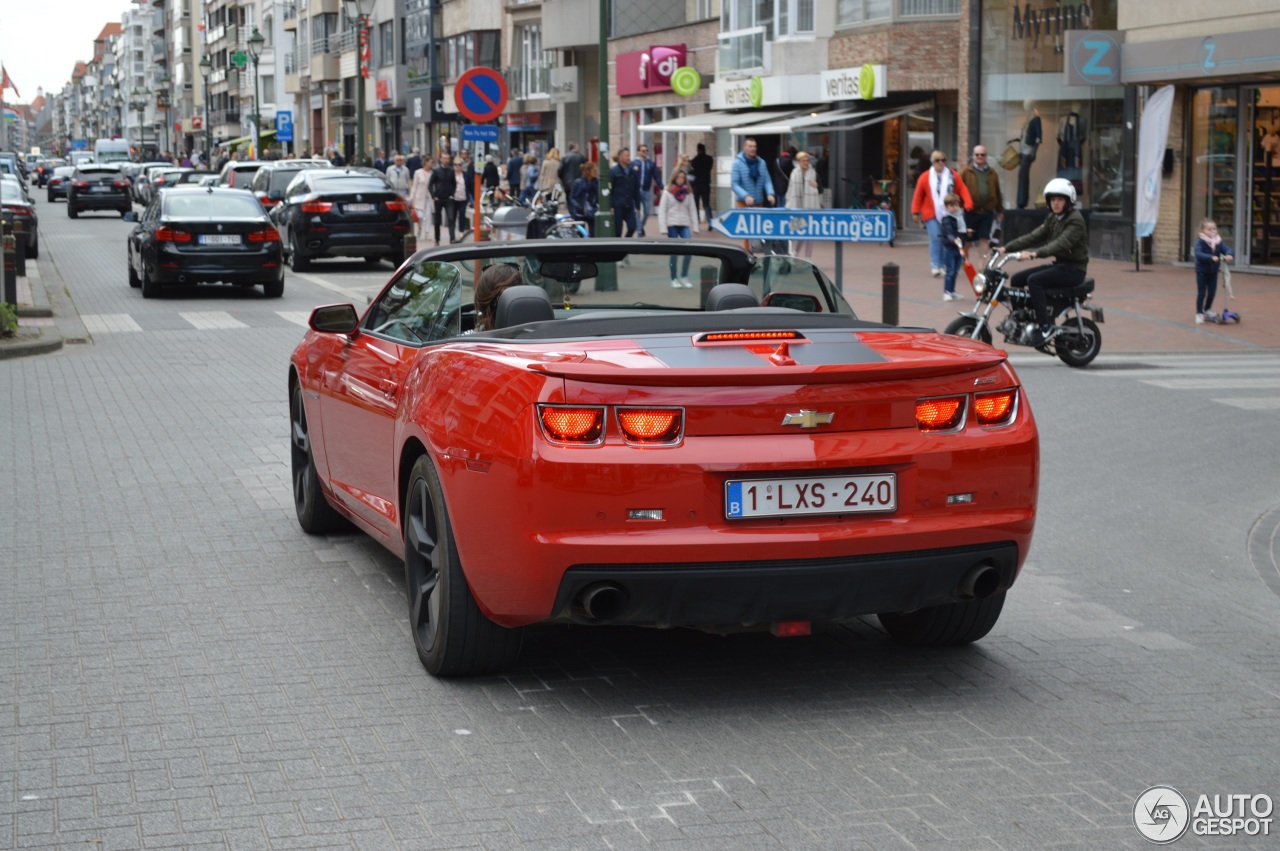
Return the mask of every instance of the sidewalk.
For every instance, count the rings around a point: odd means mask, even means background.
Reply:
[[[14,337],[0,338],[0,359],[4,359],[49,353],[60,350],[65,343],[88,343],[88,334],[71,301],[64,282],[46,251],[39,260],[26,259],[27,276],[17,276],[17,311],[19,320],[18,331]]]

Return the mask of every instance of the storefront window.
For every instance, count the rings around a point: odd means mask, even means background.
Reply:
[[[1205,89],[1195,93],[1192,104],[1190,174],[1190,210],[1189,223],[1192,234],[1198,232],[1201,219],[1210,218],[1217,222],[1221,236],[1230,243],[1234,241],[1235,203],[1237,180],[1237,116],[1238,90],[1234,87]]]
[[[1002,170],[1002,186],[1007,208],[1043,207],[1042,187],[1053,177],[1063,177],[1073,182],[1083,207],[1104,213],[1121,213],[1122,193],[1123,87],[1067,87],[1063,78],[1063,49],[1066,29],[1115,30],[1117,0],[1060,4],[1058,14],[1033,22],[1028,20],[1028,10],[1036,8],[1010,0],[992,0],[982,5],[982,32],[980,140],[998,161],[1011,143],[1020,155],[1016,168]]]

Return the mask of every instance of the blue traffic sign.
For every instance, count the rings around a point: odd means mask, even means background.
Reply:
[[[463,141],[472,141],[493,142],[495,143],[499,141],[499,128],[495,125],[463,125],[461,137]]]
[[[293,142],[293,123],[291,111],[285,111],[277,111],[276,116],[276,140],[282,142]]]
[[[895,234],[895,218],[891,210],[754,208],[743,208],[727,211],[712,221],[712,226],[721,233],[734,239],[742,239],[859,242],[892,242]]]
[[[508,90],[505,79],[501,73],[485,66],[478,66],[465,71],[457,80],[454,87],[455,103],[459,112],[470,121],[481,124],[495,120],[503,112],[508,100]]]

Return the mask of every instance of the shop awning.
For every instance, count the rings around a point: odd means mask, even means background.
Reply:
[[[878,114],[853,124],[826,124],[806,128],[812,132],[848,132],[858,130],[932,106],[932,101],[915,104],[895,110]],[[850,119],[856,116],[845,116]]]
[[[255,137],[250,135],[241,137],[220,143],[221,147],[235,147],[253,142]],[[264,139],[275,136],[276,130],[266,130],[261,133],[261,137]]]
[[[641,132],[649,133],[658,132],[672,132],[707,133],[726,128],[757,124],[761,122],[777,120],[798,113],[794,107],[783,110],[754,111],[734,113],[726,112],[709,112],[639,125],[637,129]]]
[[[852,108],[844,108],[826,111],[795,114],[786,118],[744,126],[731,128],[730,133],[735,136],[788,134],[813,127],[827,124],[832,121],[848,120],[875,115],[874,111],[858,111]]]

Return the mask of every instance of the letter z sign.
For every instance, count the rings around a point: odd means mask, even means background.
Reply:
[[[495,120],[503,111],[508,101],[508,92],[505,80],[499,72],[487,67],[479,66],[464,72],[455,83],[454,98],[459,113],[479,125]]]
[[[1070,30],[1066,33],[1065,53],[1069,60],[1064,63],[1065,84],[1072,86],[1120,85],[1121,81],[1121,45],[1123,41],[1123,33],[1110,31]]]

